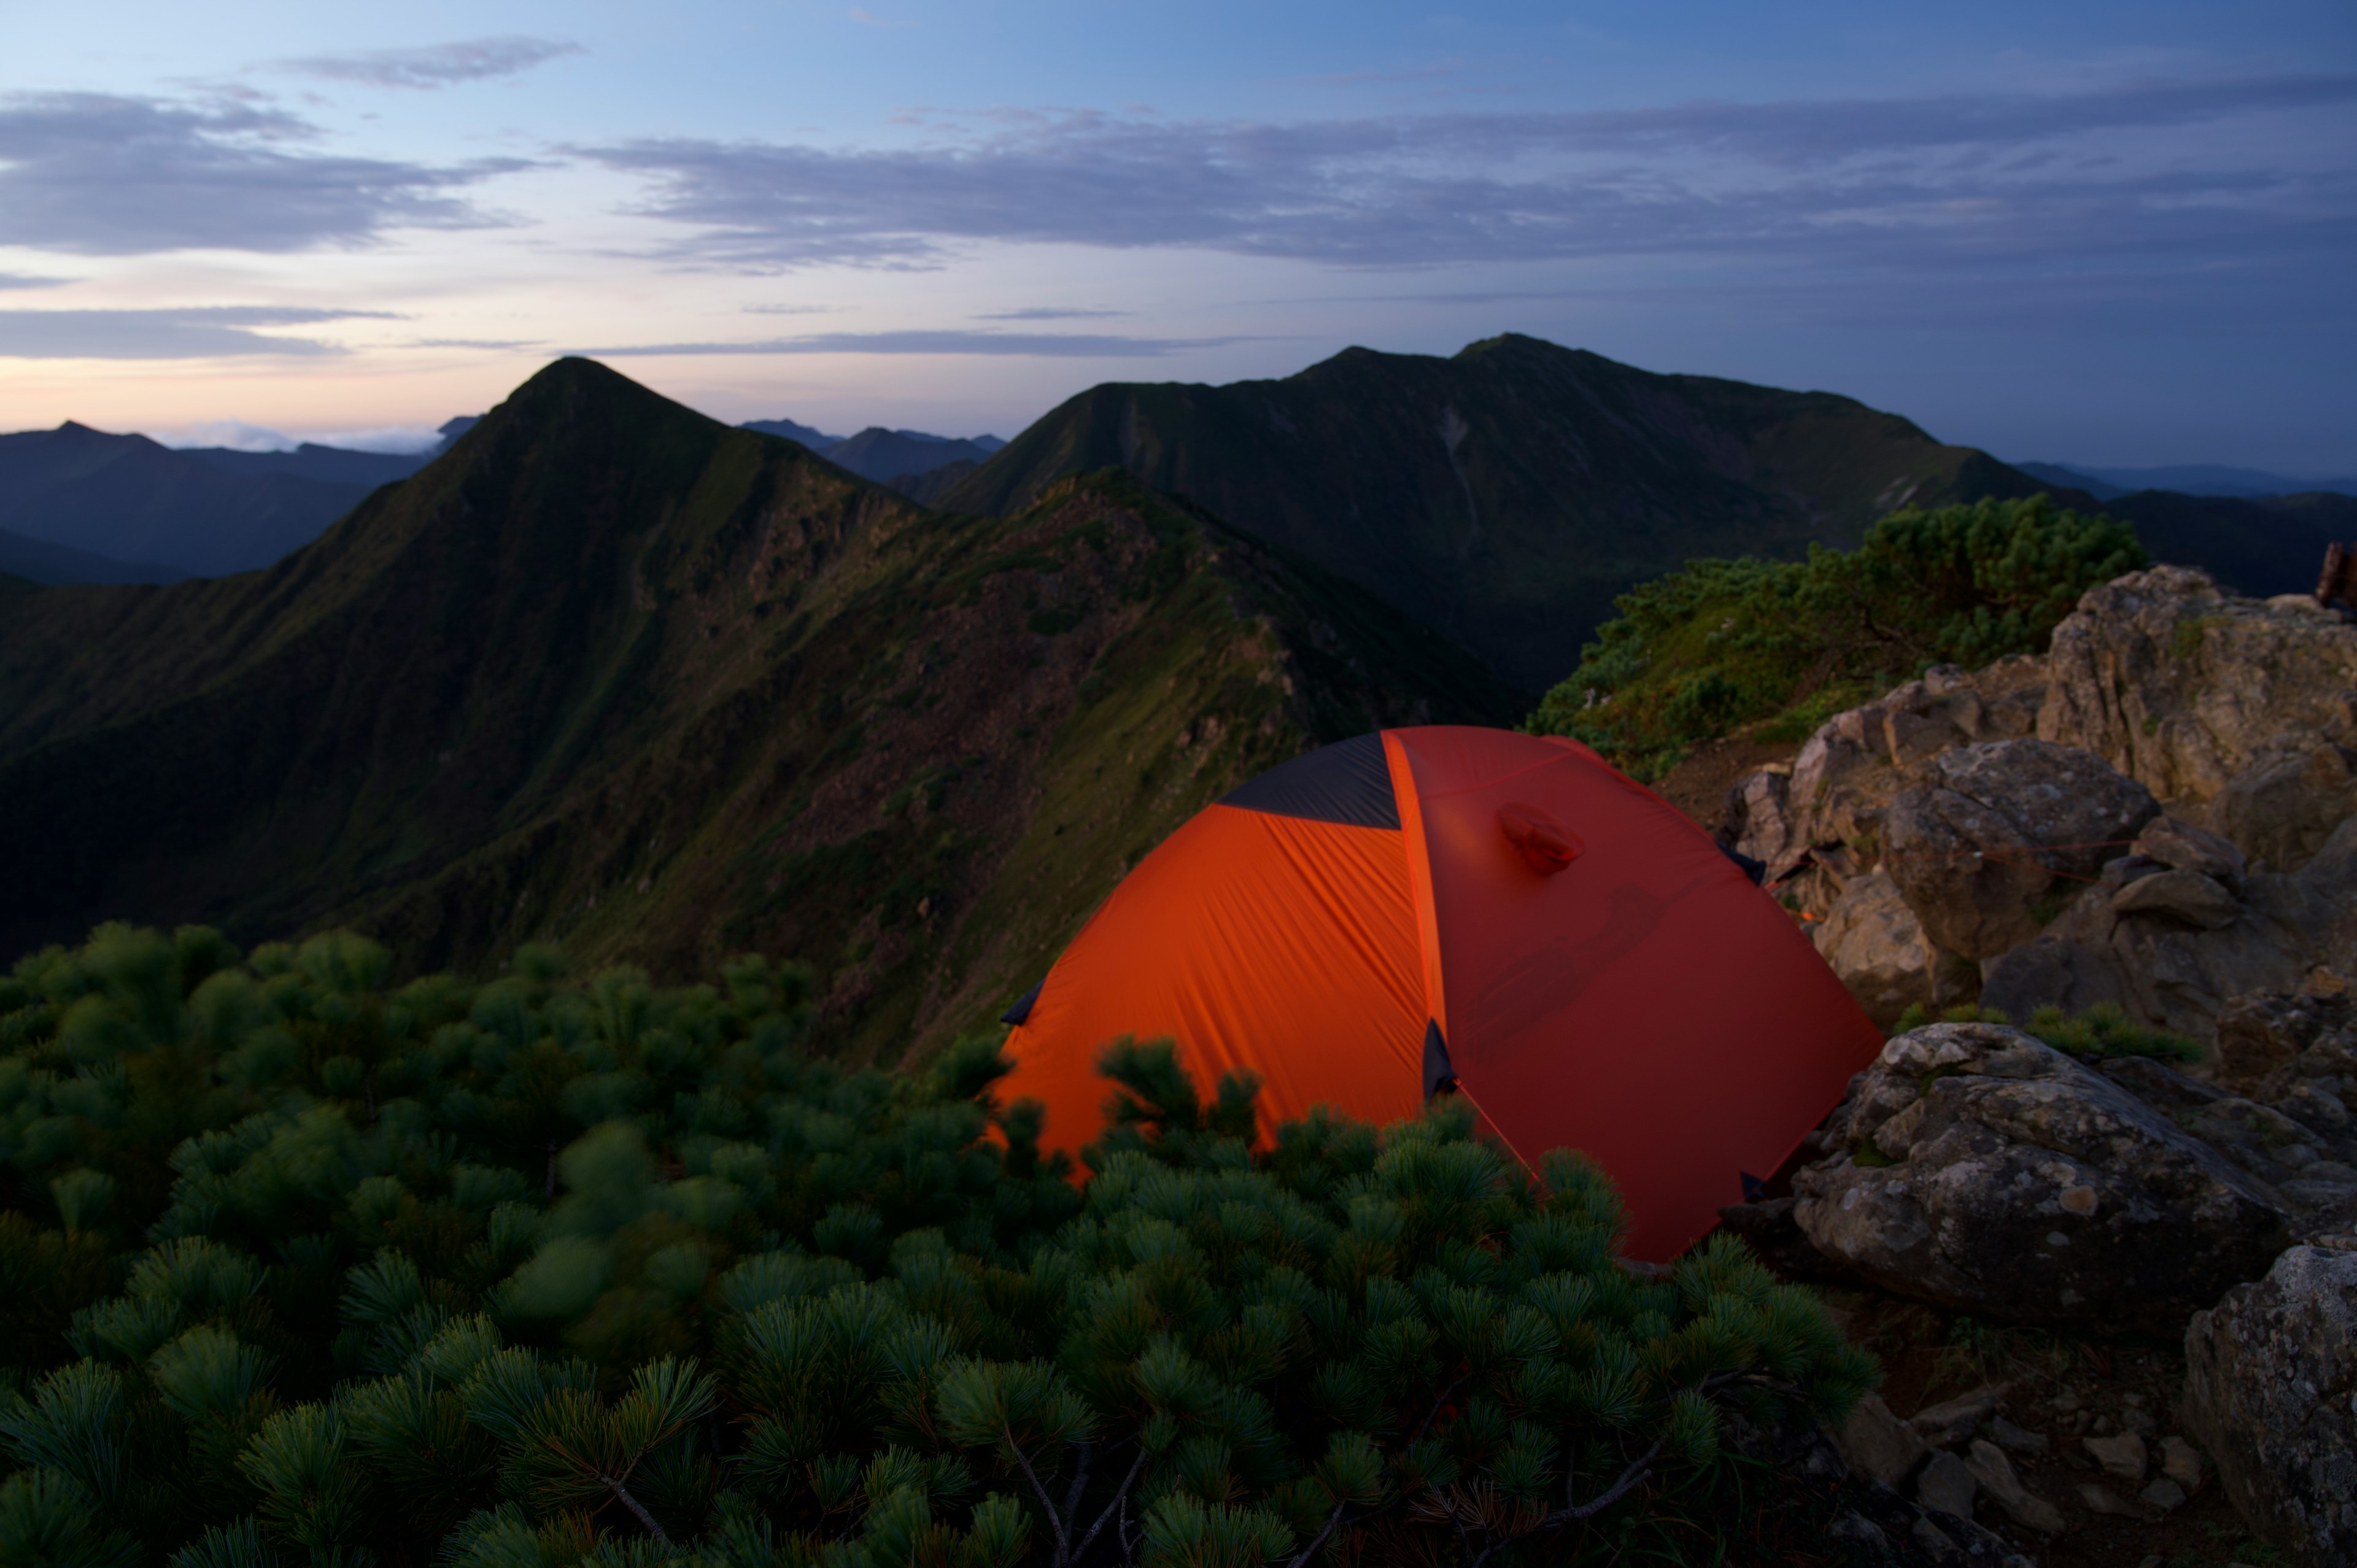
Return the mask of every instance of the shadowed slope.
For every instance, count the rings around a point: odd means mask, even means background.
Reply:
[[[419,476],[375,495],[314,544],[266,573],[165,588],[59,588],[18,596],[0,628],[0,861],[13,867],[0,946],[71,937],[97,918],[215,921],[249,939],[347,922],[387,937],[416,963],[483,970],[524,939],[560,937],[584,960],[630,959],[673,974],[748,947],[814,963],[839,1029],[873,1046],[919,1019],[937,1036],[1019,992],[1128,865],[1208,799],[1311,742],[1418,718],[1512,722],[1523,703],[1458,650],[1329,575],[1114,477],[1062,482],[1012,519],[934,517],[780,440],[718,425],[587,360],[545,369]]]
[[[1054,477],[1114,465],[1322,563],[1464,642],[1508,678],[1536,686],[1562,676],[1618,593],[1701,555],[1796,555],[1813,541],[1848,545],[1874,518],[1900,505],[2028,495],[2046,488],[1978,451],[1939,444],[1908,421],[1834,394],[1789,392],[1702,377],[1658,375],[1523,336],[1476,342],[1450,359],[1351,349],[1289,378],[1218,387],[1174,383],[1101,385],[1060,405],[972,474],[917,492],[951,509],[990,513],[1019,507]]]

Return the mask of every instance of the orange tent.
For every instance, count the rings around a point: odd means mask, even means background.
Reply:
[[[1475,727],[1420,727],[1364,736],[1311,752],[1262,774],[1189,821],[1124,879],[1035,989],[1007,1014],[1014,1073],[1001,1092],[1046,1103],[1046,1146],[1074,1151],[1099,1133],[1108,1085],[1095,1074],[1097,1053],[1115,1036],[1171,1037],[1205,1094],[1232,1068],[1259,1073],[1264,1132],[1321,1103],[1376,1122],[1411,1116],[1434,1093],[1463,1093],[1499,1139],[1525,1160],[1557,1146],[1584,1150],[1614,1176],[1631,1208],[1633,1256],[1665,1261],[1712,1228],[1720,1207],[1743,1197],[1743,1175],[1779,1167],[1880,1047],[1880,1036],[1792,920],[1711,838],[1674,809],[1576,742]]]

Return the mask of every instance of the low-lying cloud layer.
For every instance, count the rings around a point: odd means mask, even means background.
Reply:
[[[122,255],[209,248],[271,253],[368,242],[393,227],[469,227],[488,220],[452,191],[523,165],[514,160],[483,160],[457,168],[316,153],[294,145],[311,127],[284,112],[250,103],[198,104],[98,93],[53,93],[0,97],[0,243],[82,254]]]
[[[227,306],[172,309],[0,310],[0,358],[39,359],[171,360],[261,356],[311,357],[342,352],[333,345],[305,338],[271,336],[255,328],[310,325],[362,317],[389,318],[384,312],[261,306]]]

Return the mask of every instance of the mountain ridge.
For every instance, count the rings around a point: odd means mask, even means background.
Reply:
[[[2326,493],[2357,496],[2357,477],[2299,478],[2252,468],[2219,464],[2176,465],[2140,468],[2106,467],[2042,462],[2018,462],[2012,466],[2035,477],[2082,489],[2102,499],[2146,491],[2209,497],[2255,499]]]
[[[1351,348],[1286,379],[1230,383],[1104,383],[1069,399],[973,471],[942,484],[901,487],[947,509],[988,513],[1017,506],[1055,477],[1114,465],[1321,563],[1469,646],[1506,679],[1538,686],[1567,671],[1618,593],[1702,554],[1794,555],[1813,543],[1848,545],[1877,515],[1901,506],[2029,495],[2049,488],[1975,449],[1942,445],[1909,421],[1835,393],[1783,391],[1717,378],[1658,374],[1515,333],[1440,358]]]
[[[863,478],[884,484],[960,462],[979,463],[1007,444],[994,435],[948,437],[913,430],[867,426],[847,437],[829,435],[787,418],[743,422],[738,427],[791,439]]]
[[[0,850],[19,887],[0,929],[6,949],[70,937],[97,918],[217,923],[250,938],[347,923],[398,943],[422,964],[485,970],[522,940],[557,937],[587,962],[626,961],[680,974],[748,946],[812,961],[848,1049],[978,1022],[1022,989],[1123,871],[1184,817],[1244,777],[1313,743],[1396,722],[1513,722],[1526,702],[1437,636],[1317,567],[1111,474],[1066,479],[1009,520],[932,515],[783,441],[717,424],[586,360],[544,370],[418,476],[385,489],[269,572],[161,588],[55,588],[22,595],[0,625]]]

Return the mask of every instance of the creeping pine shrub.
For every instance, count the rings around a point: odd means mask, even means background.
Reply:
[[[1461,1107],[1381,1129],[1320,1112],[1254,1146],[1254,1084],[1232,1077],[1202,1097],[1168,1044],[1116,1043],[1104,1056],[1113,1114],[1088,1177],[1040,1150],[1041,1108],[994,1093],[1007,1069],[991,1040],[962,1042],[918,1075],[842,1069],[804,1052],[808,982],[799,970],[739,960],[717,985],[661,990],[628,970],[573,981],[544,948],[479,987],[440,977],[390,989],[383,950],[346,934],[239,955],[210,932],[102,929],[83,949],[38,953],[0,983],[0,1246],[14,1380],[0,1396],[0,1563],[80,1568],[974,1568],[1695,1560],[1717,1554],[1779,1495],[1743,1434],[1840,1416],[1873,1376],[1809,1295],[1776,1282],[1731,1238],[1714,1239],[1658,1279],[1620,1266],[1620,1200],[1598,1170],[1562,1153],[1528,1170],[1476,1135]]]
[[[2044,496],[1892,513],[1871,525],[1855,552],[1813,546],[1805,561],[1702,560],[1621,596],[1575,672],[1548,693],[1528,724],[1533,733],[1574,736],[1639,778],[1659,778],[1695,745],[1761,720],[1760,738],[1798,740],[1834,712],[1943,662],[1978,666],[2011,653],[2039,650],[2085,589],[2147,564],[2144,552],[2127,524],[2059,510]]]

